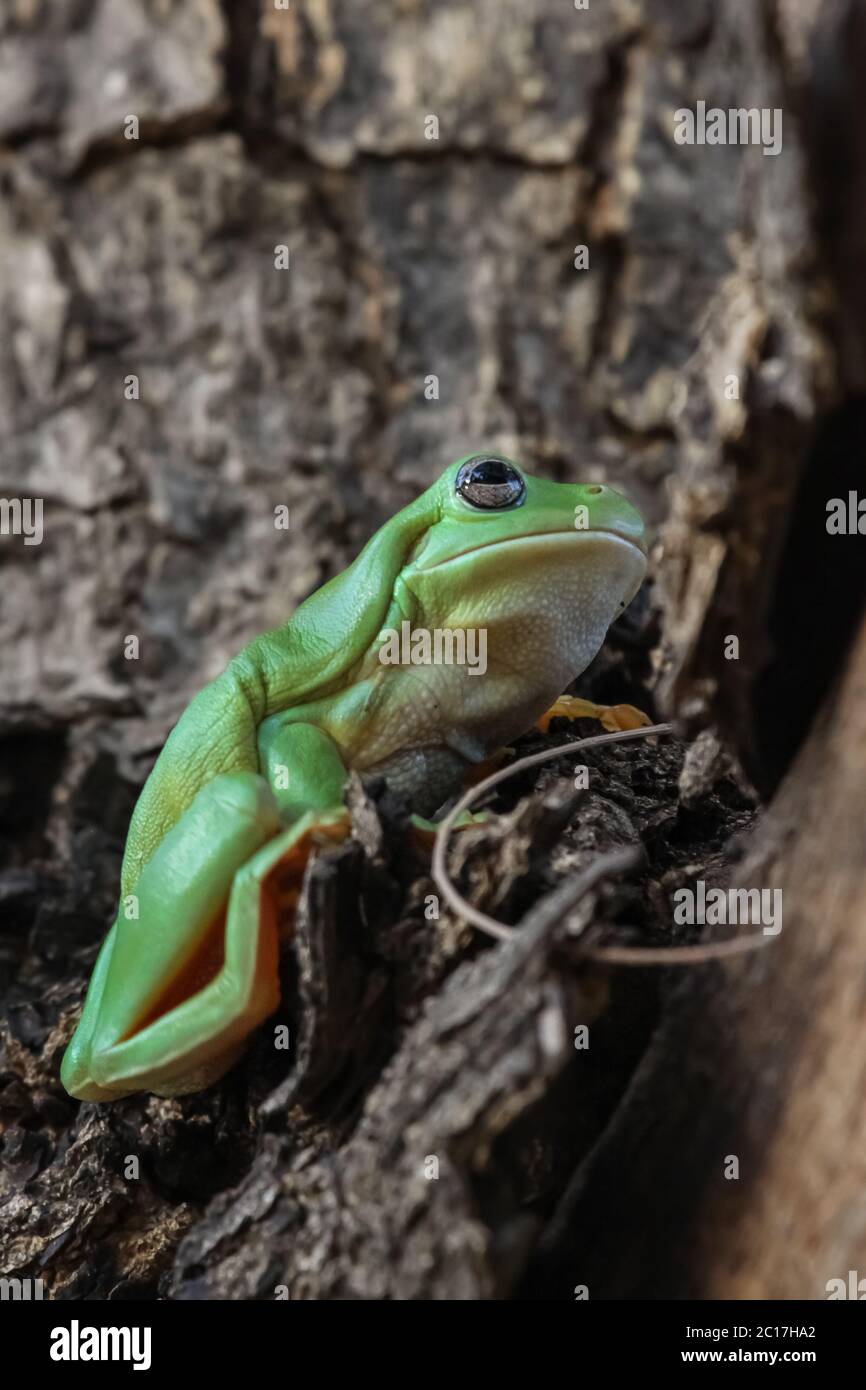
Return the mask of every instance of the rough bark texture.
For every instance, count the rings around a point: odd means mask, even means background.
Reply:
[[[587,11],[546,0],[295,0],[287,11],[265,0],[4,0],[0,19],[0,496],[45,498],[43,544],[0,536],[0,1275],[42,1275],[53,1298],[548,1298],[645,1296],[823,1297],[828,1279],[866,1268],[864,1133],[866,902],[864,539],[826,534],[826,500],[862,484],[866,359],[862,230],[866,200],[866,132],[859,106],[866,14],[860,0],[591,0]],[[628,491],[654,528],[652,579],[578,689],[678,717],[680,739],[587,752],[591,790],[575,794],[554,768],[506,784],[491,824],[460,839],[454,867],[475,901],[523,928],[506,946],[481,942],[449,916],[426,920],[427,873],[388,797],[356,802],[356,838],[313,863],[282,975],[291,1049],[277,1052],[268,1026],[226,1081],[197,1097],[78,1106],[60,1090],[57,1068],[114,903],[127,817],[158,748],[188,700],[250,636],[278,622],[452,459],[477,446],[501,449],[554,478],[608,481]],[[577,958],[578,932],[659,943],[675,940],[670,894],[693,880],[784,888],[784,932],[754,960],[682,970],[591,970]],[[784,109],[784,150],[677,145],[673,112],[697,102]],[[601,851],[642,842],[643,865],[569,912],[557,895]],[[273,528],[277,505],[290,506],[291,530]],[[590,1023],[590,1049],[573,1047],[579,1024]]]

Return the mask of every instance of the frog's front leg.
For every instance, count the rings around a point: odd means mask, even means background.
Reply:
[[[143,868],[134,889],[135,914],[129,916],[127,903],[100,952],[81,1019],[63,1062],[62,1079],[67,1091],[83,1099],[106,1100],[145,1089],[167,1096],[199,1089],[219,1078],[238,1059],[247,1037],[278,1005],[278,917],[281,904],[296,891],[312,842],[321,832],[336,840],[348,830],[348,818],[339,801],[346,774],[333,743],[311,726],[291,725],[278,732],[265,765],[284,758],[289,771],[275,795],[262,775],[246,772],[218,776],[204,786]],[[298,818],[285,830],[280,815]]]
[[[601,705],[576,697],[563,695],[536,721],[536,727],[542,732],[546,733],[553,718],[562,717],[571,720],[589,718],[598,720],[605,730],[618,732],[648,726],[653,722],[648,716],[635,707],[628,704],[620,704],[612,706]]]

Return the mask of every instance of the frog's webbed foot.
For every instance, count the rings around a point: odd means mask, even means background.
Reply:
[[[601,705],[575,697],[563,695],[536,721],[536,727],[542,732],[547,732],[552,719],[560,717],[572,720],[583,718],[597,719],[608,732],[618,732],[648,726],[653,722],[648,716],[634,706],[627,704],[620,704],[611,706]]]
[[[439,827],[439,822],[414,813],[410,818],[410,822],[416,842],[422,849],[429,850],[434,843]],[[483,811],[476,813],[465,810],[456,820],[452,829],[457,830],[465,829],[484,824],[490,820],[490,812]]]
[[[436,813],[439,819],[435,820],[417,813],[411,815],[410,822],[416,843],[424,850],[432,848],[442,818],[460,791],[483,780],[498,768],[504,760],[507,750],[501,749],[479,763],[469,763],[462,760],[459,766],[459,787],[454,799],[442,804]],[[451,829],[458,830],[469,828],[489,822],[491,814],[487,811],[473,812],[467,810],[461,813]]]
[[[248,1034],[278,1006],[278,926],[281,909],[293,906],[313,838],[322,830],[329,838],[342,838],[348,824],[345,812],[311,812],[283,831],[273,795],[263,777],[247,772],[216,777],[201,790],[146,864],[136,884],[137,918],[128,921],[122,911],[99,957],[79,1026],[63,1061],[62,1078],[67,1091],[84,1099],[107,1099],[144,1090],[170,1096],[202,1088],[221,1077],[240,1056]]]

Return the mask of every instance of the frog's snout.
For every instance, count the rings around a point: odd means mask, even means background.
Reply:
[[[595,484],[584,487],[584,493],[590,500],[591,513],[598,528],[632,544],[647,558],[647,544],[645,526],[640,513],[623,495],[607,485]]]
[[[631,541],[641,551],[645,558],[648,556],[646,536],[642,521],[641,522],[639,531],[626,533],[625,538]]]

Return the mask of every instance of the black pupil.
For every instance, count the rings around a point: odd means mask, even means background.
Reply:
[[[502,460],[492,458],[481,461],[471,466],[471,471],[466,481],[475,484],[493,485],[510,483],[516,476],[515,471]]]
[[[458,474],[456,487],[459,494],[474,507],[482,509],[496,509],[512,506],[521,502],[525,494],[525,484],[519,472],[507,462],[499,458],[491,457],[473,460],[464,465]]]

